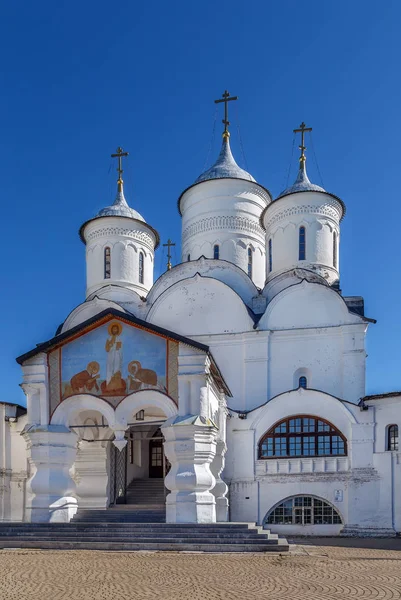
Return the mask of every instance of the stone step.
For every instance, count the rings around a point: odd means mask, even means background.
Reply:
[[[142,543],[146,544],[153,543],[166,543],[179,545],[184,544],[212,544],[221,546],[230,545],[246,544],[251,545],[277,545],[277,541],[264,538],[248,538],[244,539],[211,537],[205,538],[200,538],[196,536],[190,537],[183,537],[179,536],[169,537],[161,537],[148,535],[139,537],[137,536],[107,536],[109,537],[91,535],[85,536],[62,536],[58,535],[56,541],[63,542],[77,542],[130,543]],[[55,540],[54,536],[36,536],[33,534],[30,536],[9,536],[5,538],[0,537],[0,548],[4,539],[8,542],[12,540],[27,541],[41,541],[46,542]]]
[[[195,544],[186,543],[178,544],[174,542],[172,543],[131,543],[112,542],[64,541],[30,541],[17,539],[1,540],[0,545],[1,548],[13,548],[50,549],[65,550],[69,549],[76,550],[80,549],[85,550],[134,551],[171,551],[204,552],[288,552],[288,543],[284,540],[275,545],[263,544],[225,544],[227,545],[197,543]]]
[[[228,541],[233,540],[267,540],[270,542],[275,542],[277,538],[272,538],[271,536],[260,534],[256,532],[247,534],[223,534],[219,532],[191,532],[185,531],[175,532],[159,532],[154,530],[129,532],[130,531],[98,530],[93,528],[89,530],[73,531],[63,530],[51,531],[47,530],[39,531],[35,530],[21,531],[12,530],[4,532],[0,532],[0,538],[9,537],[31,538],[33,537],[42,539],[47,538],[53,539],[70,538],[93,538],[125,538],[132,540],[146,538],[169,539],[199,539]]]
[[[254,523],[247,523],[220,522],[216,523],[209,523],[205,524],[201,523],[194,524],[188,523],[137,524],[133,524],[121,525],[121,527],[128,527],[132,529],[147,529],[153,526],[158,529],[169,530],[185,529],[208,530],[221,530],[234,532],[252,530],[254,529],[266,533],[271,530],[264,530],[259,526]],[[32,528],[49,528],[53,529],[64,528],[69,529],[73,527],[82,528],[87,526],[83,523],[75,523],[73,521],[69,523],[50,523],[46,522],[40,523],[10,522],[0,522],[0,532],[2,529],[15,528],[27,529]],[[106,521],[98,521],[99,527],[108,527],[109,525],[116,528],[116,524],[110,524]]]

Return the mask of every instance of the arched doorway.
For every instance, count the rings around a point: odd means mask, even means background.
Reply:
[[[163,440],[162,433],[159,427],[149,442],[149,469],[148,467],[149,478],[164,478],[165,474]]]

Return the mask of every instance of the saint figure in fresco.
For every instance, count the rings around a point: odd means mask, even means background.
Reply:
[[[137,391],[143,389],[160,389],[165,391],[164,386],[158,384],[157,374],[154,370],[142,368],[140,361],[131,361],[128,365],[128,391],[130,392]]]
[[[122,376],[123,354],[122,345],[122,341],[118,339],[122,332],[122,325],[118,322],[112,322],[108,328],[109,337],[106,339],[105,349],[107,353],[106,370],[106,379],[101,385],[102,393],[106,395],[124,395],[126,390],[126,383]]]
[[[71,378],[70,383],[70,388],[68,391],[73,394],[85,392],[90,392],[94,393],[99,391],[99,387],[97,381],[100,376],[99,372],[100,366],[98,362],[94,361],[88,363],[86,370],[80,372],[76,374]]]

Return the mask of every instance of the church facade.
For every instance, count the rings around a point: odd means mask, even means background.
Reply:
[[[2,458],[1,521],[68,522],[81,509],[106,509],[117,504],[137,504],[146,489],[158,490],[147,501],[161,503],[168,523],[256,522],[279,534],[348,535],[394,535],[401,530],[401,456],[398,431],[401,426],[401,393],[365,396],[366,333],[373,320],[365,316],[363,298],[343,296],[340,286],[339,248],[345,204],[339,197],[310,182],[307,175],[303,123],[300,162],[296,181],[276,198],[234,161],[226,122],[220,155],[215,163],[179,196],[178,207],[182,220],[182,261],[154,281],[153,266],[160,235],[126,201],[122,177],[122,148],[117,151],[119,177],[115,201],[81,226],[79,235],[86,248],[87,284],[85,300],[71,311],[52,339],[19,356],[27,408],[1,403]],[[161,486],[146,488],[150,480]]]

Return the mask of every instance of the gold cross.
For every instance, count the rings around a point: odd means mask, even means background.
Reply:
[[[300,126],[300,128],[292,130],[295,133],[301,132],[301,146],[300,144],[299,148],[301,151],[300,162],[306,161],[305,160],[305,153],[306,147],[304,144],[304,138],[305,132],[309,132],[312,131],[312,128],[307,128],[304,122],[302,122]]]
[[[229,93],[226,89],[225,91],[222,95],[222,99],[215,100],[215,104],[224,102],[225,108],[224,114],[224,118],[222,122],[225,126],[224,132],[223,133],[223,137],[227,137],[229,136],[228,127],[230,123],[228,120],[228,102],[231,101],[237,100],[239,98],[236,96],[232,97],[231,98]]]
[[[130,154],[128,152],[124,152],[122,148],[118,147],[116,151],[116,153],[111,155],[112,158],[118,158],[118,165],[117,170],[119,174],[119,176],[118,183],[122,183],[122,175],[123,171],[122,166],[122,157],[126,157]]]
[[[166,244],[163,244],[163,247],[168,247],[167,256],[168,260],[167,265],[167,270],[170,270],[172,266],[171,263],[171,254],[170,249],[175,246],[175,242],[174,244],[169,238]]]

